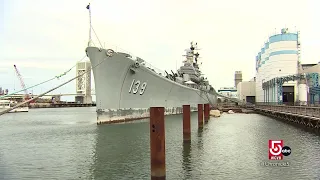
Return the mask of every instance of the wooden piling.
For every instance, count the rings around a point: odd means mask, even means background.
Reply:
[[[205,122],[209,122],[208,121],[210,117],[209,115],[210,111],[210,108],[209,104],[204,104],[204,118]]]
[[[203,104],[198,104],[198,128],[202,128],[203,126]]]
[[[166,179],[166,175],[165,154],[165,133],[164,112],[164,107],[151,107],[150,110],[150,138],[151,170],[151,180],[164,180]]]
[[[190,111],[190,105],[183,105],[183,141],[186,142],[190,142],[191,140],[191,127],[190,116],[191,118]]]

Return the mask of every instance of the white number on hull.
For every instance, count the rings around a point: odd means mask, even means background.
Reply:
[[[132,89],[133,94],[136,94],[138,92],[140,84],[140,81],[138,80],[133,84],[135,85],[134,89]]]
[[[142,95],[145,91],[145,87],[146,89],[147,83],[145,82],[141,85],[140,90],[140,95]]]
[[[140,91],[139,94],[142,95],[145,91],[147,84],[147,82],[142,83],[141,87],[140,85],[141,83],[138,79],[137,82],[134,78],[131,84],[129,89],[129,93],[133,92],[131,93],[135,94],[139,91],[139,87],[140,87]]]

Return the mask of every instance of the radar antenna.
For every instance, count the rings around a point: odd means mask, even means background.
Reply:
[[[193,46],[193,42],[192,40],[190,50],[193,51],[195,50],[195,47]]]

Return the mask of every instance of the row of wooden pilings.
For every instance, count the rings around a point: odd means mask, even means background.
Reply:
[[[150,136],[151,172],[151,180],[162,180],[166,179],[166,175],[165,152],[165,138],[164,107],[150,107]],[[191,143],[191,116],[190,105],[183,105],[183,139],[184,143]],[[210,104],[198,104],[198,128],[203,128],[204,122],[208,122],[210,118]]]

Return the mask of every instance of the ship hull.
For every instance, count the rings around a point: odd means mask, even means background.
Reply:
[[[97,123],[110,123],[128,121],[137,119],[141,119],[149,117],[149,107],[165,107],[165,113],[166,115],[182,113],[182,105],[190,105],[192,111],[197,111],[197,104],[216,103],[216,96],[207,92],[198,90],[190,87],[185,86],[168,79],[161,75],[142,65],[138,66],[136,65],[134,60],[119,53],[114,53],[110,58],[108,55],[107,50],[94,47],[88,47],[86,51],[91,63],[94,77],[96,98],[97,118]]]

